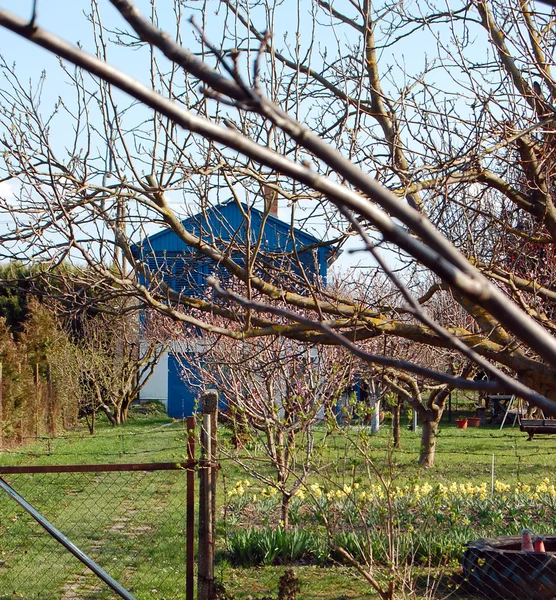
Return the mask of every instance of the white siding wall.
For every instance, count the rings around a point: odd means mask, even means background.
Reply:
[[[161,357],[152,375],[140,392],[140,399],[144,401],[149,400],[157,400],[161,402],[166,406],[168,401],[168,352],[165,352]]]

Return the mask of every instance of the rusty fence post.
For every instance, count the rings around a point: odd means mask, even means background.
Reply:
[[[186,600],[194,600],[194,562],[195,558],[194,554],[195,546],[195,463],[195,430],[196,424],[195,417],[192,416],[187,418],[187,430],[188,434],[187,445],[187,460],[188,464],[186,486],[187,484],[186,515]]]
[[[209,390],[201,397],[201,409],[203,416],[203,421],[201,431],[201,458],[199,462],[199,531],[198,554],[198,581],[197,600],[212,600],[214,593],[214,533],[213,510],[213,489],[214,452],[212,445],[213,437],[212,426],[217,408],[218,395],[215,390]]]
[[[213,537],[215,537],[216,527],[216,492],[218,468],[217,461],[217,436],[218,414],[218,396],[216,396],[216,408],[211,414],[211,454],[210,458],[211,464],[211,507],[212,515]],[[214,538],[212,543],[215,543]]]
[[[4,430],[3,421],[3,385],[2,366],[2,362],[0,362],[0,450],[4,449],[3,448]]]

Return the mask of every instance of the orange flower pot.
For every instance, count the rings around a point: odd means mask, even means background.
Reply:
[[[471,427],[478,427],[480,426],[481,418],[479,417],[470,417],[466,420],[468,421],[468,426]]]
[[[468,425],[468,420],[466,419],[457,419],[455,420],[456,426],[457,428],[462,429],[466,429]]]

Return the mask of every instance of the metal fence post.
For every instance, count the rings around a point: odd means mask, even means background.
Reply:
[[[213,505],[212,499],[213,493],[213,462],[214,452],[212,446],[213,436],[212,432],[213,416],[217,409],[218,393],[214,390],[209,390],[201,397],[201,410],[203,414],[203,422],[201,432],[201,458],[199,464],[199,531],[198,554],[198,591],[197,596],[198,600],[212,600],[214,593],[214,538]]]
[[[216,407],[213,413],[211,413],[211,454],[210,458],[211,464],[211,507],[212,515],[213,537],[213,544],[216,528],[216,492],[218,468],[217,463],[217,435],[218,413],[218,396],[216,396]]]
[[[188,464],[187,471],[186,530],[186,600],[194,600],[194,565],[195,515],[194,511],[195,495],[195,470],[194,466],[195,454],[195,417],[192,416],[187,418],[187,429],[188,433],[187,448],[187,460]]]

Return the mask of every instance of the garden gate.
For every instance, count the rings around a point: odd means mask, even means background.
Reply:
[[[67,561],[69,552],[86,566],[87,578],[78,573],[70,584],[61,576],[57,593],[62,600],[86,597],[83,586],[85,578],[90,589],[90,570],[95,574],[97,585],[90,590],[95,598],[115,596],[99,596],[99,578],[118,596],[127,600],[135,600],[135,596],[124,586],[137,588],[142,597],[160,596],[193,600],[194,596],[195,496],[195,472],[199,464],[195,459],[195,419],[191,416],[187,421],[188,435],[187,462],[176,463],[116,464],[0,467],[0,494],[6,494],[27,512],[18,514],[13,512],[17,508],[13,502],[0,502],[0,599],[7,591],[13,597],[54,597],[51,589],[45,589],[47,579],[56,581],[59,571],[68,571]],[[176,579],[176,551],[168,534],[169,527],[176,529],[174,538],[181,546],[185,532],[185,588],[177,596],[160,578],[142,587],[133,576],[150,570],[160,572],[168,571],[169,578]],[[185,528],[176,528],[176,516],[183,518],[183,491],[185,491]],[[96,527],[86,532],[85,515],[93,513]],[[179,488],[180,504],[172,507],[169,499],[175,488]],[[150,539],[161,551],[141,554]],[[22,573],[18,584],[25,594],[10,587],[18,572]],[[91,554],[103,555],[105,569],[91,558]],[[158,556],[164,556],[163,564],[144,565],[150,560],[156,561]],[[165,481],[151,478],[166,473],[175,474]],[[123,556],[135,564],[117,564],[118,556]],[[59,570],[52,562],[41,564],[47,556],[60,564]],[[51,520],[61,522],[57,528],[43,513],[55,515]],[[20,477],[27,477],[31,485],[26,487]],[[32,505],[38,503],[43,507],[41,513]],[[37,579],[37,590],[31,587],[33,578]],[[63,528],[72,532],[67,536],[61,532]],[[112,569],[118,573],[114,578],[109,573]],[[125,532],[122,523],[130,525]],[[89,549],[86,554],[82,549],[83,545]],[[133,549],[138,542],[142,547]],[[132,584],[122,583],[122,578]],[[143,486],[143,497],[139,490]]]

